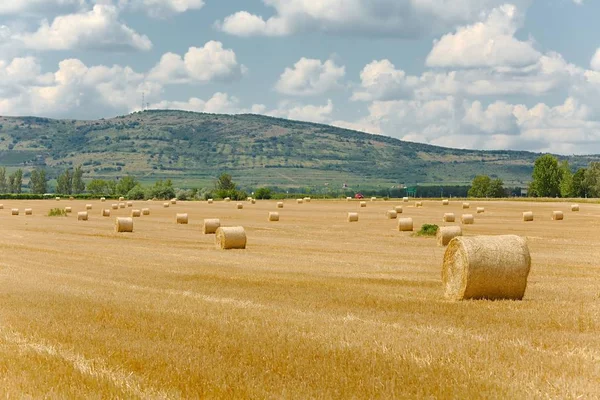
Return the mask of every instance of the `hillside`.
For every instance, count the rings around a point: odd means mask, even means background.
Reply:
[[[328,184],[336,188],[347,182],[350,186],[373,187],[390,184],[469,183],[477,173],[500,177],[510,184],[522,184],[530,179],[533,162],[539,154],[517,151],[479,151],[451,149],[409,142],[323,125],[252,115],[219,115],[174,111],[146,111],[111,119],[92,121],[59,120],[31,117],[0,117],[0,166],[29,168],[39,165],[45,166],[52,176],[69,166],[83,165],[86,179],[97,177],[107,178],[132,174],[145,181],[171,177],[179,186],[196,186],[209,184],[218,173],[227,171],[243,186],[270,185],[284,187],[320,186]],[[568,157],[573,166],[584,166],[599,156]]]

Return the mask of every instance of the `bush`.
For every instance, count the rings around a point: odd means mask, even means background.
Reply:
[[[130,200],[144,200],[146,195],[145,191],[141,185],[137,184],[137,185],[127,192],[126,197]]]
[[[423,224],[421,228],[417,233],[416,235],[419,236],[436,236],[439,226],[434,224]]]
[[[254,198],[261,200],[266,200],[271,199],[272,196],[271,191],[269,188],[260,188],[256,190]]]
[[[66,217],[67,215],[66,211],[64,209],[58,208],[54,208],[50,210],[49,209],[48,216],[53,217],[58,216],[62,216]]]

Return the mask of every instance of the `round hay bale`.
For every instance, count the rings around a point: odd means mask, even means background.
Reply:
[[[163,205],[164,208],[168,208],[170,207],[170,203],[168,202],[164,202]]]
[[[115,221],[115,231],[119,233],[129,233],[133,232],[133,224],[134,226],[133,218],[121,217],[117,217]]]
[[[447,199],[443,199],[442,201],[442,205],[447,206],[449,205],[449,200]]]
[[[127,207],[131,208],[132,206],[133,208],[133,202],[131,201],[127,201],[129,202],[126,202]]]
[[[451,222],[455,222],[455,214],[453,213],[445,213],[443,218],[443,222],[447,222],[447,223]]]
[[[367,205],[366,201],[361,201],[360,203],[360,207],[363,208],[367,207]]]
[[[125,198],[123,197],[119,197],[119,202],[121,202],[125,201]]]
[[[530,212],[523,212],[523,221],[527,222],[531,222],[534,221],[534,216],[533,212],[529,211]]]
[[[297,204],[303,204],[304,200],[302,199],[297,199],[296,202],[297,200]]]
[[[220,220],[218,219],[204,219],[203,228],[203,233],[206,234],[215,234],[217,230],[220,226]]]
[[[459,226],[451,226],[447,227],[440,227],[437,232],[436,236],[437,240],[439,246],[447,246],[450,241],[454,238],[462,235],[462,228]]]
[[[306,197],[302,200],[304,200],[304,202],[309,203],[311,202],[311,198],[310,197]]]
[[[114,203],[116,204],[112,204],[111,207],[112,209],[117,210],[119,208],[118,204]]]
[[[560,221],[564,219],[564,215],[562,211],[554,211],[552,214],[552,220],[556,221]]]
[[[574,212],[579,212],[580,208],[581,207],[577,204],[573,204],[572,206],[571,204],[571,211]]]
[[[465,202],[465,203],[462,204],[462,208],[465,209],[469,209],[470,207],[470,203]]]
[[[409,198],[407,197],[403,197],[403,202],[407,203],[408,201],[409,203]]]
[[[214,200],[212,199],[208,199],[207,202],[209,204],[213,204]]]
[[[224,197],[224,202],[229,202],[232,200],[228,197],[226,197],[225,199]]]
[[[16,216],[20,215],[19,214],[19,209],[13,208],[11,211],[11,215]]]
[[[33,215],[33,210],[31,208],[27,208],[24,210],[25,212],[26,217],[28,215]]]
[[[351,201],[352,199],[352,197],[346,197],[346,201]]]
[[[251,197],[247,197],[247,201],[249,202],[254,198]]]
[[[81,211],[83,212],[78,212],[78,221],[88,221],[88,212],[86,211]]]
[[[143,215],[150,215],[150,209],[148,208],[144,208],[141,210],[142,214]]]
[[[179,213],[177,214],[176,215],[176,223],[179,224],[188,224],[188,214],[186,213]]]
[[[177,203],[177,199],[173,198],[175,199],[171,199],[171,204],[176,205]]]
[[[126,204],[124,202],[120,202],[122,203],[119,203],[119,208],[123,209],[126,208]]]
[[[55,196],[55,200],[57,201],[60,201],[61,199],[61,198],[57,196],[56,198]]]
[[[375,197],[371,197],[371,199],[370,199],[372,202],[377,200],[377,198]]]
[[[269,218],[268,220],[272,222],[275,222],[279,221],[279,213],[277,212],[269,212]]]
[[[86,204],[85,208],[87,209],[85,210],[92,210],[92,204]]]
[[[284,203],[282,202],[278,202],[277,204],[277,208],[284,208]]]
[[[476,210],[477,214],[480,214],[485,212],[485,208],[483,207],[478,207]]]
[[[101,197],[100,200],[101,202],[105,202],[106,200],[106,198],[105,197]]]
[[[134,218],[142,217],[141,216],[141,210],[137,209],[132,209],[131,213],[131,217]]]
[[[251,202],[251,204],[256,204],[256,200],[254,199],[252,199]]]
[[[101,215],[103,217],[110,217],[111,215],[111,210],[109,209],[103,209]]]
[[[462,224],[467,225],[475,224],[474,223],[474,216],[471,214],[463,214],[461,218],[461,220]]]
[[[219,227],[216,232],[216,246],[221,249],[246,249],[247,239],[245,231],[243,227]]]
[[[347,221],[350,222],[358,222],[359,218],[359,214],[354,212],[349,212],[347,215]]]
[[[404,232],[411,232],[414,230],[413,219],[411,218],[401,218],[399,219],[398,220],[398,227],[399,231]]]
[[[388,210],[386,213],[386,218],[389,219],[396,219],[397,217],[397,212],[394,210]]]
[[[415,203],[415,207],[418,208],[423,207],[423,205],[422,201],[418,201],[416,202]]]
[[[525,239],[514,235],[492,236],[458,237],[451,241],[445,253],[442,270],[442,280],[445,291],[445,297],[452,300],[481,299],[496,300],[500,299],[521,300],[524,295],[531,266],[531,260],[529,250]]]
[[[0,204],[0,209],[4,209],[4,205],[2,204]]]
[[[241,203],[237,203],[236,208],[239,210],[243,209],[243,204]]]
[[[395,210],[397,214],[402,214],[403,212],[403,207],[401,206],[397,206],[393,209]]]
[[[65,213],[72,213],[72,207],[65,207]]]
[[[71,196],[70,195],[69,200],[74,200],[74,198],[75,197]]]

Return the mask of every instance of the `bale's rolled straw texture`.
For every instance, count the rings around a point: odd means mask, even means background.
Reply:
[[[437,241],[439,246],[447,246],[450,241],[454,238],[462,235],[462,228],[459,226],[450,226],[448,227],[440,227],[436,233]]]
[[[370,201],[371,199],[371,201],[375,201],[378,199],[375,197],[371,197]]]
[[[218,228],[220,228],[220,220],[218,219],[205,219],[203,225],[203,233],[206,234],[215,234]]]
[[[397,214],[402,214],[403,212],[403,207],[401,206],[397,206],[393,209],[395,210]]]
[[[278,202],[277,204],[277,208],[284,208],[284,203],[282,202]]]
[[[72,211],[72,207],[65,207],[65,213],[71,213]]]
[[[86,210],[92,210],[92,204],[86,204]]]
[[[423,206],[423,203],[421,201],[417,201],[416,203],[415,201],[415,207],[418,208]]]
[[[223,249],[246,249],[247,240],[245,231],[243,227],[219,227],[216,232],[216,247]]]
[[[11,210],[11,214],[14,216],[18,216],[19,214],[19,209],[14,208]]]
[[[208,199],[207,203],[209,204],[213,204],[214,200],[212,199]]]
[[[186,213],[179,213],[177,214],[176,215],[176,223],[179,224],[188,224],[188,214]]]
[[[397,215],[398,213],[394,210],[388,210],[386,213],[386,218],[389,219],[397,219]]]
[[[177,199],[173,198],[175,199],[171,199],[170,203],[171,201],[171,205],[172,203],[173,205],[177,204]]]
[[[140,211],[142,211],[142,215],[150,215],[150,209],[148,208],[144,208]]]
[[[478,215],[479,214],[480,214],[485,212],[485,208],[483,207],[478,207],[476,210]]]
[[[119,208],[118,204],[113,204],[112,203],[111,208],[116,210],[117,209]]]
[[[530,212],[523,212],[523,221],[527,222],[531,222],[534,221],[534,216],[533,212],[529,211]]]
[[[557,221],[562,220],[564,219],[564,215],[562,211],[554,211],[552,215],[552,220]]]
[[[236,208],[239,210],[243,209],[243,204],[241,203],[237,203]]]
[[[166,202],[164,202],[163,205],[164,208],[168,208],[170,207],[170,203]]]
[[[571,204],[571,211],[574,212],[579,212],[580,208],[581,207],[577,204],[573,204],[572,206]]]
[[[83,212],[78,212],[78,221],[87,221],[88,219],[88,212],[86,211],[81,211]]]
[[[352,199],[352,197],[346,197],[346,201],[351,201]]]
[[[126,208],[126,204],[122,202],[120,203],[119,204],[119,208],[123,209]]]
[[[412,218],[400,218],[398,221],[398,227],[399,231],[405,232],[408,231],[413,231],[414,227]]]
[[[466,202],[462,204],[462,208],[465,209],[469,209],[470,207],[470,203],[466,203]]]
[[[119,217],[115,219],[115,228],[116,232],[121,233],[128,233],[133,232],[133,218]]]
[[[304,200],[302,199],[297,199],[296,202],[297,200],[297,204],[303,204]]]
[[[131,217],[134,218],[141,217],[141,210],[137,209],[133,209],[131,212]]]
[[[105,202],[106,200],[106,198],[105,197],[101,197],[100,200],[101,202]]]
[[[455,214],[453,213],[445,213],[443,217],[443,222],[455,222]]]
[[[461,218],[461,220],[462,224],[469,225],[474,224],[474,216],[471,214],[463,214]]]
[[[232,200],[228,197],[226,197],[225,199],[224,197],[224,202],[229,202]]]
[[[453,300],[480,299],[486,299],[495,300],[499,299],[522,300],[526,289],[527,280],[531,265],[530,253],[525,239],[517,236],[509,235],[505,236],[492,236],[458,237],[451,241],[445,253],[442,270],[442,279],[446,298]]]
[[[365,208],[363,207],[367,207],[367,203],[365,201],[361,201],[360,203],[360,207]]]
[[[133,202],[131,201],[127,201],[129,202],[126,202],[127,207],[133,207]]]
[[[119,202],[122,202],[126,199],[124,197],[119,197]]]
[[[111,210],[109,209],[103,209],[102,212],[101,216],[104,217],[110,217],[111,215]]]
[[[27,208],[23,211],[25,211],[25,215],[33,215],[33,210],[31,208]]]
[[[443,201],[442,199],[442,205],[446,206],[449,205],[449,201],[448,199],[444,199]]]
[[[347,221],[350,222],[358,222],[359,218],[359,214],[354,212],[349,212],[347,215]]]
[[[403,197],[403,202],[405,202],[405,203],[409,201],[409,198],[407,197]]]
[[[269,218],[268,220],[272,222],[275,222],[279,221],[279,213],[277,212],[269,212]]]

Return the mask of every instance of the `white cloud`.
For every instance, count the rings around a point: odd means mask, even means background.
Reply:
[[[361,80],[361,85],[359,90],[355,91],[351,99],[359,101],[385,100],[412,96],[414,89],[418,83],[418,78],[414,77],[407,77],[406,73],[402,70],[398,70],[388,59],[378,61],[374,61],[364,67],[360,74]]]
[[[594,55],[591,61],[591,68],[596,71],[600,71],[600,48],[599,48]]]
[[[235,114],[243,111],[240,107],[238,98],[234,96],[230,96],[226,93],[216,92],[210,99],[205,101],[201,99],[194,97],[185,102],[175,101],[162,101],[157,103],[151,104],[150,109],[173,109],[198,112]]]
[[[322,64],[321,60],[302,58],[291,68],[286,68],[276,85],[276,89],[279,93],[298,96],[319,95],[323,94],[340,87],[339,80],[345,76],[345,66],[338,67],[333,60],[328,60]]]
[[[202,48],[190,47],[186,54],[182,57],[173,53],[167,53],[163,55],[160,61],[149,73],[149,79],[163,83],[179,83],[198,82],[203,83],[215,80],[226,81],[237,79],[243,75],[246,71],[246,66],[238,64],[236,55],[234,51],[230,49],[224,49],[222,43],[214,41],[209,41]]]
[[[334,108],[333,102],[329,99],[326,105],[299,105],[292,103],[288,103],[284,102],[279,105],[278,109],[266,112],[265,114],[270,116],[295,120],[322,123],[330,121]]]
[[[56,17],[50,24],[47,20],[43,20],[37,32],[14,35],[12,39],[19,40],[25,48],[40,50],[62,50],[85,49],[108,50],[150,50],[153,45],[147,36],[139,34],[120,21],[118,9],[108,5],[96,5],[89,11]]]
[[[149,14],[150,16],[160,18],[171,14],[184,13],[188,11],[201,9],[205,4],[204,0],[118,0],[118,5],[122,8],[131,8],[135,10],[142,10]]]
[[[34,10],[54,9],[57,7],[77,7],[85,5],[86,0],[4,0],[0,2],[0,15],[7,14],[19,14]]]

